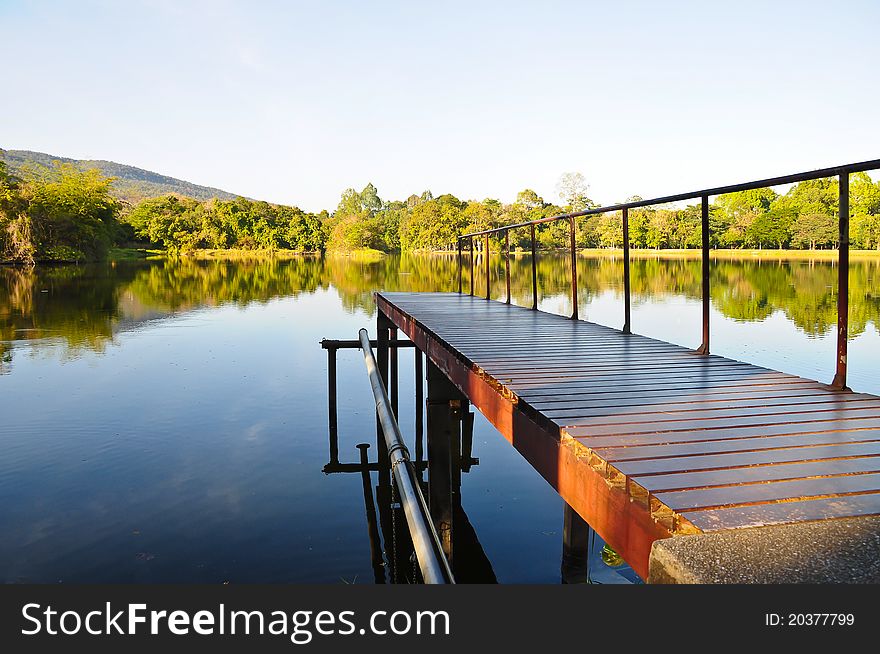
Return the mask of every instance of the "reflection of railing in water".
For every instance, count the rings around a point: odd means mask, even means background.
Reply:
[[[371,386],[376,403],[376,408],[386,448],[386,453],[399,499],[404,511],[411,539],[422,576],[427,584],[454,583],[452,572],[433,524],[421,488],[421,480],[416,477],[415,470],[411,463],[409,452],[405,445],[390,401],[378,368],[366,330],[360,329],[360,342]]]
[[[363,342],[356,340],[322,340],[322,347],[328,351],[328,415],[330,460],[322,469],[327,473],[361,473],[373,571],[376,583],[386,583],[386,558],[390,583],[416,583],[430,580],[423,567],[421,575],[417,572],[415,563],[421,563],[414,551],[413,540],[407,527],[412,527],[413,515],[407,513],[406,502],[399,499],[401,482],[408,483],[397,475],[404,467],[410,470],[411,490],[420,493],[424,486],[423,475],[430,465],[424,455],[424,394],[423,383],[416,383],[416,460],[391,466],[388,457],[389,450],[393,456],[398,448],[387,446],[381,422],[377,426],[378,459],[370,463],[368,455],[369,443],[358,444],[359,461],[355,463],[340,462],[337,407],[336,358],[339,349],[372,349],[378,342],[366,339],[364,331]],[[371,359],[378,373],[371,376],[371,385],[385,400],[384,411],[377,396],[377,412],[383,412],[387,428],[399,431],[396,421],[399,391],[397,350],[414,348],[413,342],[394,339],[380,349],[379,363],[365,350],[365,359]],[[464,513],[460,509],[457,513],[461,534],[467,541],[465,549],[476,553],[482,565],[458,567],[465,570],[466,579],[495,582],[494,574]],[[480,461],[471,456],[473,415],[469,414],[462,422],[460,467],[462,472],[468,471]],[[417,348],[414,353],[416,380],[423,380],[423,355]],[[379,473],[374,502],[371,475],[372,471]],[[391,378],[391,397],[384,390],[385,379]]]
[[[374,583],[418,583],[422,580],[416,569],[413,548],[408,532],[403,508],[397,500],[388,465],[379,460],[371,462],[368,456],[370,444],[358,443],[358,462],[340,462],[337,407],[336,358],[339,349],[358,349],[361,344],[356,340],[336,340],[324,339],[321,346],[328,351],[328,415],[330,460],[322,469],[326,474],[359,473],[361,477]],[[473,428],[473,413],[460,406],[458,413],[461,424],[457,474],[447,474],[440,485],[448,488],[454,500],[454,569],[457,582],[482,583],[497,583],[495,573],[474,529],[461,505],[460,490],[461,472],[467,473],[480,462],[472,456]],[[602,559],[602,543],[588,526],[566,506],[562,532],[562,583],[627,583],[637,579],[627,565],[606,566]],[[438,466],[431,467],[424,456],[424,374],[423,355],[409,340],[397,340],[393,338],[382,341],[388,351],[387,364],[392,364],[387,376],[395,382],[389,403],[397,416],[395,397],[399,390],[394,370],[399,364],[399,358],[390,354],[401,348],[414,350],[416,413],[416,460],[412,462],[414,477],[423,489],[428,489],[433,471],[437,483]],[[378,484],[373,489],[372,472],[378,472]],[[424,483],[423,476],[429,470],[429,484]],[[378,346],[380,341],[372,340],[370,347]]]
[[[324,473],[352,473],[361,472],[365,464],[371,473],[382,469],[380,463],[344,463],[339,460],[338,408],[337,401],[337,355],[339,350],[362,348],[359,340],[322,339],[321,346],[328,353],[328,413],[330,460],[323,468]],[[396,339],[386,344],[390,357],[391,379],[390,398],[393,411],[396,417],[399,397],[397,350],[401,348],[406,349],[415,349],[414,364],[416,382],[415,387],[415,459],[413,464],[417,472],[423,472],[428,468],[424,455],[424,391],[423,386],[424,374],[423,355],[411,341],[401,341]],[[461,459],[462,471],[466,472],[470,470],[471,466],[479,464],[479,458],[472,458],[473,430],[473,413],[464,417],[465,422],[462,434],[462,454]],[[369,341],[371,347],[379,347],[378,341],[374,339]],[[380,375],[382,370],[380,349]]]
[[[514,229],[529,227],[531,242],[533,309],[538,310],[536,225],[568,219],[570,236],[572,319],[578,319],[578,289],[576,235],[576,218],[620,211],[622,216],[624,276],[624,314],[623,333],[631,333],[630,263],[629,244],[629,209],[638,208],[699,198],[701,203],[702,301],[702,341],[697,351],[709,355],[710,282],[709,278],[710,250],[709,197],[714,196],[837,176],[839,181],[839,252],[837,314],[837,353],[833,386],[843,389],[847,388],[847,349],[849,330],[849,174],[880,169],[880,159],[872,160],[743,183],[589,209],[460,235],[457,239],[458,267],[458,292],[463,293],[463,242],[468,239],[470,260],[470,295],[474,295],[475,264],[474,237],[484,236],[486,299],[491,299],[491,287],[489,254],[489,235],[503,233],[505,237],[506,302],[510,304],[509,232]]]

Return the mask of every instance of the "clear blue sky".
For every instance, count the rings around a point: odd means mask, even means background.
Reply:
[[[554,201],[557,177],[568,170],[584,173],[594,200],[607,204],[637,193],[643,197],[880,157],[880,39],[880,1],[797,2],[332,2],[190,2],[173,0],[45,2],[0,1],[0,40],[5,96],[0,103],[0,148],[38,150],[71,157],[110,159],[257,198],[298,205],[309,211],[335,207],[341,190],[374,182],[383,198],[402,198],[429,188],[436,194],[450,192],[464,199],[494,197],[511,202],[525,186]]]

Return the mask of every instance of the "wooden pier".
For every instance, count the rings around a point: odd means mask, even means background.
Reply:
[[[430,402],[431,367],[442,372],[466,401],[472,403],[585,520],[646,579],[652,543],[672,536],[880,514],[880,398],[586,322],[460,293],[377,293],[380,346],[398,328],[428,357]]]

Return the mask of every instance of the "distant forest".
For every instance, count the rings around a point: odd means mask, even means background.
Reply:
[[[289,250],[307,252],[373,249],[383,252],[452,249],[458,234],[512,224],[595,207],[582,174],[565,173],[557,186],[560,203],[547,202],[531,189],[522,190],[512,204],[493,199],[463,201],[450,194],[435,196],[429,191],[397,201],[382,200],[372,183],[359,192],[352,188],[344,191],[335,210],[312,214],[293,207],[235,197],[199,199],[171,192],[133,202],[123,199],[113,187],[114,179],[97,168],[87,169],[76,163],[59,162],[12,171],[0,157],[0,260],[18,262],[91,260],[105,258],[112,245],[161,247],[174,254],[201,249]],[[710,208],[711,245],[715,248],[764,248],[829,249],[837,247],[838,180],[820,179],[795,184],[784,195],[767,188],[718,196]],[[652,207],[630,211],[630,246],[645,249],[692,249],[700,246],[700,206],[694,205],[682,208]],[[863,172],[850,176],[851,242],[854,249],[880,249],[880,185]],[[613,248],[622,247],[622,224],[619,212],[577,218],[577,245],[582,248]],[[567,246],[569,226],[559,221],[537,226],[538,247],[549,249]],[[529,248],[529,230],[520,229],[511,234],[511,248]],[[501,242],[494,238],[490,248],[499,249]]]

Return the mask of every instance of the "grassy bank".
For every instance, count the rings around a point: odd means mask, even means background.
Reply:
[[[757,250],[735,249],[714,249],[709,252],[714,259],[735,260],[749,259],[762,260],[790,260],[835,261],[838,256],[837,250],[815,250],[769,249]],[[305,256],[316,256],[316,253],[295,250],[211,249],[202,249],[173,255],[200,260],[241,260],[266,258],[287,259]],[[630,256],[635,259],[699,259],[702,253],[697,249],[630,249]],[[110,260],[134,260],[172,256],[165,250],[138,248],[113,248],[108,256]],[[347,258],[355,261],[372,262],[387,256],[383,251],[367,248],[347,250],[329,250],[326,256]],[[578,250],[580,256],[591,258],[619,258],[624,254],[621,248],[586,248]],[[854,259],[880,260],[880,250],[850,250],[850,257]],[[446,256],[457,256],[457,252],[439,251],[422,251],[418,253]],[[568,249],[539,250],[538,254],[567,254]],[[528,250],[513,250],[510,255],[520,256],[529,254]],[[493,249],[492,255],[502,254]]]
[[[836,261],[838,257],[837,249],[815,250],[777,249],[711,249],[710,256],[715,259],[739,260],[746,259],[769,260],[797,260]],[[702,257],[700,249],[665,249],[661,250],[645,249],[630,249],[631,258],[643,258],[698,259]],[[582,255],[590,257],[615,256],[622,256],[624,251],[620,249],[584,249],[579,251]],[[880,260],[880,250],[850,250],[850,258],[876,259]]]
[[[732,260],[754,259],[759,260],[791,260],[836,261],[838,257],[838,251],[834,249],[817,250],[779,249],[711,249],[710,256],[715,259]],[[630,249],[630,257],[636,259],[701,259],[701,249]],[[579,255],[590,258],[623,257],[623,248],[583,248],[578,250]],[[851,259],[880,260],[880,250],[860,250],[850,249]],[[557,249],[553,250],[538,250],[538,256],[548,253],[567,254],[568,249]],[[527,250],[511,251],[511,255],[517,256],[530,254]],[[493,249],[493,254],[498,253]]]
[[[109,259],[115,261],[170,257],[179,257],[200,260],[239,260],[272,258],[279,259],[287,259],[305,256],[315,256],[316,253],[302,251],[277,249],[271,250],[235,249],[200,249],[187,252],[171,253],[165,250],[157,249],[131,248],[113,248],[109,254]]]

